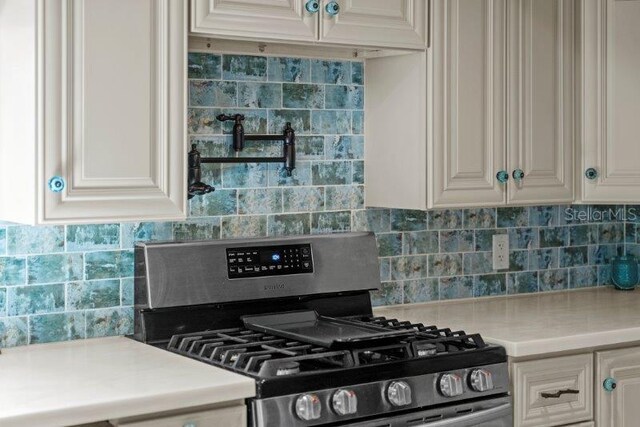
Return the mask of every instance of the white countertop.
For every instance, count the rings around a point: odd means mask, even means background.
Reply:
[[[255,383],[253,379],[122,337],[112,337],[3,349],[0,355],[0,425],[4,427],[15,426],[50,426],[71,425],[225,402],[255,396]]]
[[[629,343],[640,340],[640,289],[633,291],[619,291],[608,287],[562,292],[550,292],[519,296],[470,299],[399,306],[380,307],[373,311],[379,315],[457,329],[463,329],[468,333],[480,333],[486,341],[497,343],[505,347],[508,355],[514,357],[521,357]]]

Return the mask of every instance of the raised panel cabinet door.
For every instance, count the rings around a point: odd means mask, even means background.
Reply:
[[[511,0],[507,2],[509,33],[507,39],[508,73],[508,106],[507,111],[509,171],[510,175],[508,203],[541,203],[572,202],[574,198],[574,48],[574,0]]]
[[[334,14],[327,12],[326,8],[330,1],[324,0],[321,3],[321,31],[320,40],[329,43],[376,47],[423,49],[427,47],[428,37],[428,0],[335,0],[330,3],[338,3],[339,11]]]
[[[433,0],[433,15],[432,60],[429,87],[432,92],[430,110],[432,114],[428,138],[431,156],[431,183],[430,207],[445,207],[499,205],[505,202],[505,185],[497,180],[496,174],[505,168],[505,31],[506,27],[505,0]]]
[[[318,19],[319,11],[311,12],[306,9],[307,0],[191,0],[190,19],[190,31],[197,34],[210,35],[222,38],[243,38],[256,40],[313,41],[318,41]],[[322,0],[318,0],[319,7],[323,6]]]
[[[640,417],[640,348],[634,347],[625,349],[597,352],[596,357],[597,364],[596,371],[596,424],[600,427],[637,427]],[[610,378],[617,384],[612,391],[605,390],[604,381]]]
[[[44,201],[38,214],[40,223],[96,222],[101,221],[182,219],[186,214],[186,133],[185,126],[186,70],[186,3],[169,0],[49,0],[40,2],[44,8],[43,57],[44,71],[42,84],[43,92],[44,128],[41,157],[43,164],[41,194]],[[59,193],[47,188],[47,181],[56,176],[63,177],[65,185]]]
[[[582,147],[579,165],[580,199],[584,202],[610,202],[635,203],[640,202],[640,119],[640,80],[637,73],[640,68],[640,0],[580,0],[579,88],[578,99],[580,123],[579,128]]]

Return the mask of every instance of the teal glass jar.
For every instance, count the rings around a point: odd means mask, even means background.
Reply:
[[[613,259],[612,264],[612,282],[617,289],[624,290],[630,290],[634,289],[638,282],[638,261],[633,255],[628,255],[624,256],[620,256]]]

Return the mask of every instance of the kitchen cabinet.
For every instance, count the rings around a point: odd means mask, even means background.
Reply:
[[[640,133],[640,82],[637,71],[640,67],[640,56],[637,49],[640,44],[640,0],[581,0],[578,5],[580,43],[578,48],[577,115],[581,144],[577,164],[577,176],[580,201],[589,203],[640,202],[640,161],[640,145],[637,138]]]
[[[125,427],[185,427],[189,426],[200,427],[215,427],[219,426],[232,427],[245,427],[247,424],[247,409],[245,405],[234,406],[197,412],[186,413],[177,415],[156,417],[150,416],[141,420],[127,421],[116,421],[112,423],[114,426]]]
[[[596,399],[596,415],[597,425],[601,427],[626,427],[637,426],[640,419],[640,370],[640,347],[596,352],[597,370],[595,383],[597,388]],[[615,388],[611,387],[615,383]]]
[[[367,145],[366,158],[367,206],[419,209],[516,204],[567,203],[573,201],[573,175],[574,125],[573,112],[574,0],[432,0],[430,13],[431,49],[427,52],[400,56],[368,59],[366,63],[366,123]]]
[[[186,95],[187,9],[185,3],[166,0],[63,0],[41,1],[7,0],[0,9],[0,63],[12,65],[0,68],[0,220],[34,224],[75,223],[133,220],[177,220],[186,217]]]
[[[266,40],[301,43],[315,43],[364,47],[425,49],[427,44],[427,0],[268,0],[191,0],[190,23],[191,34],[211,36],[221,38],[244,39],[262,41]]]

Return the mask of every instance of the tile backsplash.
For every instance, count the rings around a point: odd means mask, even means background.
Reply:
[[[564,207],[554,206],[424,211],[364,209],[364,66],[362,62],[197,53],[189,54],[189,97],[188,128],[191,142],[206,156],[233,156],[229,132],[232,124],[217,122],[215,115],[243,113],[246,133],[280,133],[286,121],[291,122],[297,137],[297,166],[292,177],[287,177],[279,164],[215,164],[203,166],[203,181],[216,187],[216,192],[191,200],[189,220],[183,222],[98,224],[37,227],[0,224],[0,347],[132,333],[133,323],[133,247],[135,240],[187,240],[368,230],[376,232],[380,253],[382,290],[371,295],[376,305],[566,289],[607,284],[609,259],[624,249],[639,255],[640,222],[618,215],[625,207]],[[496,233],[508,233],[511,251],[509,271],[493,272],[491,266],[491,236]],[[281,143],[248,142],[242,156],[280,156]]]

